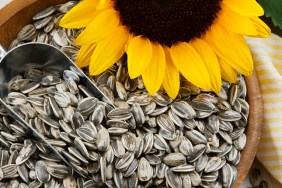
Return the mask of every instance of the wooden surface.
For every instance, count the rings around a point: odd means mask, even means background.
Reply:
[[[250,112],[248,124],[247,129],[247,144],[245,148],[241,154],[241,160],[237,167],[238,167],[238,173],[239,175],[236,183],[234,187],[239,187],[242,182],[247,174],[251,166],[255,156],[258,144],[260,138],[262,121],[263,107],[262,99],[258,82],[255,72],[252,77],[246,78],[246,82],[248,89],[248,99],[250,106]],[[59,4],[68,1],[66,0],[13,0],[10,4],[3,8],[0,12],[0,42],[6,49],[15,37],[22,27],[30,23],[34,14],[39,11],[51,5]]]
[[[237,166],[238,172],[238,177],[235,185],[234,186],[235,188],[239,188],[241,184],[244,180],[252,164],[256,154],[261,134],[261,130],[263,119],[263,102],[259,84],[256,73],[254,71],[252,76],[248,78],[245,78],[248,91],[247,99],[250,106],[250,111],[247,128],[246,132],[247,138],[247,143],[245,147],[241,153],[241,158],[240,162]]]

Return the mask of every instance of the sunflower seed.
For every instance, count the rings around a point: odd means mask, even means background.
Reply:
[[[121,82],[117,81],[116,84],[116,90],[118,95],[121,100],[126,100],[127,98],[127,94],[124,86]]]
[[[232,133],[230,133],[230,136],[232,140],[239,138],[243,133],[245,130],[245,128],[236,128],[238,129],[234,129]]]
[[[219,132],[219,121],[217,116],[213,115],[212,115],[208,117],[208,120],[207,127],[211,132],[216,134],[217,133]]]
[[[168,115],[162,114],[163,115],[159,115],[157,118],[157,122],[158,124],[162,129],[168,131],[166,132],[170,132],[174,133],[176,129],[174,124],[171,120]]]
[[[25,79],[28,79],[35,82],[40,81],[41,81],[43,73],[40,70],[31,68],[32,69],[26,69],[25,73],[24,74]]]
[[[78,87],[76,83],[73,79],[74,78],[69,77],[66,81],[65,79],[68,88],[70,92],[70,93],[74,94],[74,95],[78,93],[79,91]]]
[[[195,130],[190,130],[192,131],[187,131],[185,134],[187,138],[191,140],[194,144],[203,144],[207,143],[207,141],[206,137],[199,132]]]
[[[109,112],[107,116],[108,116],[108,118],[112,119],[125,120],[129,119],[132,115],[132,114],[128,109],[122,108],[116,108]]]
[[[182,181],[180,177],[177,173],[173,172],[173,170],[172,169],[168,169],[165,174],[166,180],[169,186],[173,188],[175,188],[182,187]]]
[[[17,39],[19,39],[19,41],[23,41],[30,40],[35,36],[36,32],[36,28],[33,26],[35,25],[29,24],[25,26],[20,30],[20,31],[17,36]]]
[[[52,97],[48,97],[49,102],[51,107],[54,114],[57,118],[61,118],[63,117],[63,113],[62,111],[56,102]]]
[[[160,106],[164,106],[164,107],[169,105],[172,101],[170,98],[162,94],[158,93],[153,97],[153,100]]]
[[[96,142],[97,130],[95,126],[92,122],[88,121],[86,121],[81,124],[81,125],[82,126],[77,129],[76,128],[76,132],[80,137],[80,138],[87,142],[92,143]]]
[[[9,89],[12,91],[19,91],[24,87],[29,84],[30,80],[29,82],[29,79],[23,79],[19,78],[21,79],[12,80],[10,81],[8,85],[9,85]]]
[[[148,115],[152,116],[156,116],[160,115],[164,113],[168,110],[168,107],[166,106],[164,107],[159,107],[155,108],[155,110],[151,113]]]
[[[36,147],[34,143],[30,140],[25,140],[24,142],[24,146],[20,151],[18,156],[15,162],[16,162],[17,165],[21,165],[22,164],[27,160],[29,159],[29,157],[33,155],[36,150]]]
[[[73,71],[69,70],[64,70],[63,75],[63,79],[65,80],[69,80],[67,79],[71,78],[77,83],[79,83],[80,79],[78,75]]]
[[[70,154],[74,156],[81,161],[86,164],[88,164],[89,163],[87,159],[75,148],[73,147],[69,147],[68,150]]]
[[[211,157],[208,161],[204,170],[205,174],[206,173],[214,172],[221,163],[221,158],[215,157]]]
[[[110,137],[108,132],[107,129],[106,129],[102,126],[100,126],[98,131],[97,138],[96,142],[98,150],[101,151],[106,151],[108,148],[110,144]]]
[[[115,167],[117,168],[115,169],[123,169],[127,167],[131,164],[134,159],[134,154],[131,152],[126,152],[116,163]]]
[[[144,156],[151,165],[157,165],[161,163],[161,159],[157,156],[152,154],[148,154]]]
[[[158,134],[154,134],[154,147],[159,150],[165,150],[170,153],[171,152],[170,149],[169,145],[167,143],[164,139],[163,137]]]
[[[145,116],[143,111],[141,107],[139,106],[141,105],[136,104],[132,104],[131,111],[134,118],[138,126],[139,125],[143,125],[145,121]]]
[[[191,188],[192,186],[191,179],[188,173],[184,173],[186,174],[181,174],[181,176],[183,188]]]
[[[121,172],[116,170],[115,172],[114,170],[114,181],[117,188],[122,188],[124,183],[124,179],[122,173]]]
[[[38,161],[36,164],[35,169],[37,178],[40,182],[45,183],[49,181],[51,177],[48,171],[47,170],[47,165],[42,161]]]
[[[202,111],[216,111],[216,107],[212,102],[202,99],[198,99],[196,98],[191,101],[191,105],[195,110]]]
[[[80,138],[78,138],[78,137],[74,139],[74,144],[75,146],[81,153],[83,155],[87,158],[91,157],[90,156],[90,155],[85,145]]]
[[[171,120],[172,120],[174,124],[181,128],[182,128],[184,127],[184,123],[182,119],[171,110],[169,110],[168,114]]]
[[[148,132],[148,134],[147,132],[143,138],[144,142],[143,150],[143,153],[149,153],[153,146],[153,142],[154,138],[152,133]]]
[[[187,157],[187,161],[189,162],[193,162],[197,160],[205,151],[206,150],[206,146],[204,144],[201,144],[194,146],[193,150]]]
[[[25,164],[22,164],[17,166],[17,171],[22,180],[27,183],[29,182],[28,171],[27,166],[26,168]]]
[[[184,136],[180,144],[179,145],[179,150],[182,154],[187,156],[188,155],[193,151],[193,146],[191,142],[186,138]]]
[[[125,133],[127,134],[123,134],[121,140],[123,144],[123,145],[128,151],[132,151],[133,152],[135,150],[136,146],[136,138],[133,134]]]
[[[199,186],[201,182],[201,178],[199,174],[197,172],[193,171],[188,173],[191,179],[191,182],[193,186]]]
[[[222,168],[222,177],[223,187],[231,187],[233,174],[233,171],[230,165],[229,164],[225,164]]]
[[[0,167],[4,166],[4,165],[8,164],[8,162],[10,155],[9,157],[9,152],[6,150],[0,150]]]
[[[80,101],[79,101],[77,109],[80,113],[81,112],[82,115],[88,115],[94,111],[94,109],[96,106],[98,99],[97,99],[93,97],[88,97],[86,98],[85,98]]]
[[[229,136],[231,135],[229,135],[224,131],[219,130],[219,134],[228,144],[232,144],[233,142],[232,143],[232,138]]]
[[[163,158],[164,165],[165,164],[169,166],[173,166],[176,167],[174,166],[185,165],[186,163],[186,159],[184,155],[180,153],[171,153],[167,155]]]
[[[49,7],[39,12],[33,16],[33,20],[38,20],[46,17],[49,16],[55,12],[55,8],[52,6]]]
[[[48,173],[52,176],[59,179],[63,179],[69,175],[69,170],[66,166],[57,164],[55,165],[48,165],[47,168]]]
[[[195,166],[191,165],[179,165],[181,166],[177,166],[170,169],[174,172],[179,172],[183,173],[190,172],[195,170]]]
[[[150,95],[146,94],[141,94],[143,95],[135,95],[131,96],[128,98],[127,103],[132,104],[139,104],[141,106],[145,106],[150,104],[153,99]]]
[[[39,118],[45,123],[50,126],[55,128],[59,128],[60,126],[60,124],[56,121],[52,119],[48,116],[44,115],[39,115]]]
[[[246,136],[244,133],[240,135],[238,139],[237,137],[236,141],[235,139],[233,143],[237,150],[241,150],[245,147],[247,140]]]
[[[153,176],[153,169],[150,165],[148,161],[143,157],[139,160],[139,162],[137,171],[138,177],[138,179],[141,181],[149,181]]]
[[[66,92],[55,92],[54,97],[53,95],[55,102],[56,100],[56,102],[60,107],[64,108],[68,107],[71,103],[71,100],[69,96]]]
[[[96,125],[97,125],[101,124],[104,118],[105,110],[104,106],[102,105],[97,105],[92,114],[90,118],[91,121]]]
[[[196,115],[195,111],[187,102],[183,101],[179,102],[174,102],[171,106],[172,111],[180,117],[182,118],[189,119],[193,119]]]
[[[237,121],[241,119],[241,114],[237,112],[232,110],[227,110],[229,111],[223,111],[218,113],[218,118],[221,120],[229,122],[229,121],[234,122],[232,121]]]
[[[129,131],[127,130],[129,129],[119,128],[113,127],[108,129],[108,133],[112,135],[121,135]]]

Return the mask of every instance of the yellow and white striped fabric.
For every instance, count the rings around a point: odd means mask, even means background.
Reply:
[[[248,43],[252,53],[254,61],[255,69],[257,73],[262,93],[264,105],[264,122],[262,130],[262,134],[257,154],[257,157],[260,161],[273,176],[282,184],[282,39],[276,35],[272,34],[269,38],[264,39],[252,38],[247,38],[247,43]]]

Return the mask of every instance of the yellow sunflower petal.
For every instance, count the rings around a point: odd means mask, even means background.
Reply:
[[[110,0],[100,0],[98,7],[99,6],[103,6],[108,3],[109,3]]]
[[[171,56],[174,63],[174,64],[183,76],[190,82],[198,87],[202,88],[203,89],[210,90],[211,86],[209,74],[206,65],[203,61],[201,57],[195,49],[189,44],[185,42],[181,42],[171,47]]]
[[[233,83],[237,82],[237,72],[222,59],[219,59],[219,62],[221,73],[223,80],[224,80],[228,82]]]
[[[166,60],[166,66],[164,78],[163,82],[163,86],[168,95],[173,99],[177,96],[180,86],[180,79],[179,72],[172,61],[170,51],[168,47],[164,47],[164,49]]]
[[[256,29],[249,18],[246,16],[241,15],[233,11],[228,7],[224,4],[223,3],[221,7],[222,9],[218,16],[218,20],[221,25],[226,28],[230,30],[239,34],[252,36],[256,36],[257,35],[257,31]]]
[[[253,68],[253,62],[251,54],[248,46],[246,43],[245,39],[241,35],[231,32],[224,28],[219,24],[214,24],[206,34],[205,37],[208,43],[213,49],[218,56],[223,59],[234,69],[239,72],[247,76],[250,76],[252,72]]]
[[[127,47],[126,46],[126,50],[128,57],[128,69],[129,75],[132,79],[137,77],[140,76],[147,67],[150,62],[152,58],[152,49],[153,51],[152,45],[149,39],[145,38],[141,36],[136,36],[130,40]]]
[[[238,13],[242,15],[251,16],[261,16],[264,14],[264,10],[263,9],[256,1],[257,0],[223,0],[224,5],[225,4],[233,10]]]
[[[121,58],[124,53],[125,52],[124,47],[128,39],[128,35],[129,35],[125,27],[120,26],[115,32],[112,36],[98,43],[91,59],[90,65],[89,67],[90,75],[96,75],[101,73],[110,67],[117,61]]]
[[[119,18],[118,14],[114,9],[110,9],[108,10],[103,11],[94,18],[92,22],[88,24],[85,30],[76,38],[75,43],[75,44],[80,45],[95,43],[99,41],[104,39],[109,36],[116,30],[119,24]]]
[[[92,55],[96,46],[97,45],[92,44],[90,45],[85,45],[81,46],[81,47],[77,56],[76,62],[77,66],[81,68],[84,67],[88,66],[90,62],[91,58]]]
[[[127,52],[128,51],[128,47],[129,43],[130,42],[133,37],[134,39],[134,37],[132,33],[130,33],[128,39],[128,40],[125,46],[125,51]]]
[[[153,50],[152,57],[150,63],[150,65],[146,68],[142,74],[142,79],[143,77],[144,84],[148,92],[152,95],[154,95],[160,88],[162,84],[164,77],[166,67],[165,58],[165,54],[163,48],[160,44],[153,44]]]
[[[258,34],[257,37],[261,37],[265,38],[269,37],[270,33],[271,35],[271,31],[270,29],[262,20],[257,17],[250,17],[250,19],[252,22],[257,31]]]
[[[100,2],[97,6],[96,8],[99,9],[107,9],[108,8],[113,7],[113,1],[109,0],[100,0]]]
[[[193,46],[202,58],[208,70],[211,81],[211,89],[215,92],[217,93],[220,92],[221,86],[221,74],[218,60],[214,52],[210,46],[203,40],[199,39],[196,39],[191,42],[192,46]]]
[[[61,27],[70,28],[79,28],[86,27],[92,20],[95,16],[95,9],[99,2],[99,0],[85,0],[79,3],[68,12],[65,15],[60,21],[60,25]]]

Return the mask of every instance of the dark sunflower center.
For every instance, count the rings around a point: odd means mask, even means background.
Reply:
[[[152,41],[170,46],[178,42],[187,42],[196,37],[200,37],[211,26],[217,15],[220,9],[220,2],[223,0],[114,0],[115,4],[115,9],[119,12],[122,23],[128,28],[130,32],[136,35],[142,35],[148,38]]]

